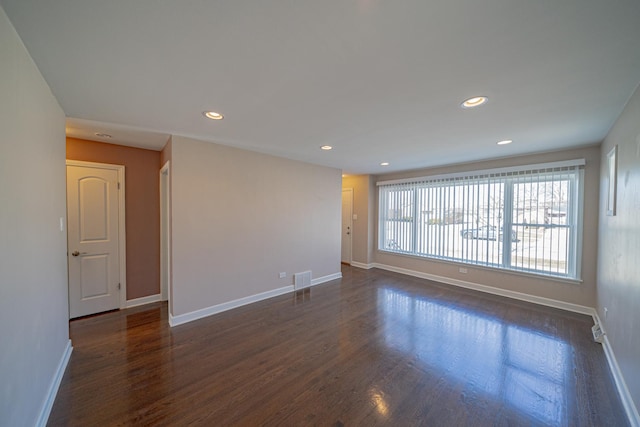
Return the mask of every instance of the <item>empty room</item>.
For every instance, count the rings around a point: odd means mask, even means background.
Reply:
[[[0,317],[0,426],[220,425],[257,426],[640,426],[640,26],[640,2],[630,0],[614,2],[449,1],[211,2],[0,0]]]

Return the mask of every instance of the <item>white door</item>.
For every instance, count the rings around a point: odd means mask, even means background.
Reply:
[[[343,263],[350,264],[352,260],[352,223],[353,215],[352,217],[353,206],[353,189],[342,189],[342,241],[341,260]]]
[[[119,225],[118,166],[105,165],[101,167],[72,165],[67,163],[67,205],[69,294],[70,318],[78,317],[119,308],[120,304]]]

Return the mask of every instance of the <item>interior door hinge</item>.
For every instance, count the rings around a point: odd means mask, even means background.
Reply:
[[[117,184],[117,188],[119,191],[120,187],[120,182],[118,182]]]
[[[118,283],[118,290],[122,289],[121,288],[121,283]]]

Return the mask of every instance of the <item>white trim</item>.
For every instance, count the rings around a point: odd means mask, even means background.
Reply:
[[[63,353],[49,387],[47,394],[36,423],[36,426],[41,427],[45,427],[51,412],[58,391],[73,349],[71,340],[68,340],[66,347]]]
[[[351,264],[352,267],[354,267],[368,270],[374,268],[374,264],[367,264],[354,261],[352,261]]]
[[[349,243],[349,249],[348,260],[341,260],[341,262],[351,263],[353,258],[353,210],[354,188],[342,188],[342,200],[344,200],[345,192],[350,193],[348,194],[349,200],[348,199],[349,209],[349,225],[348,223],[349,231],[348,237]],[[341,243],[341,250],[344,243],[344,239],[345,237],[343,232]],[[341,212],[341,213],[344,218],[344,212]],[[342,250],[341,252],[341,258],[342,256]],[[344,230],[341,231],[344,232]]]
[[[74,160],[66,159],[66,165],[70,166],[74,166],[94,168],[101,169],[114,170],[118,168],[124,168],[124,165],[113,164],[107,163],[94,162]]]
[[[575,159],[571,160],[545,163],[491,169],[470,171],[446,174],[441,174],[429,176],[382,181],[378,181],[375,185],[380,186],[412,183],[448,179],[483,176],[495,174],[501,174],[525,171],[534,171],[555,168],[578,166],[584,166],[586,163],[585,159]]]
[[[627,386],[608,338],[604,326],[599,317],[598,313],[594,312],[593,318],[595,323],[600,325],[602,330],[604,333],[604,339],[602,344],[604,352],[618,392],[630,424],[633,427],[640,427],[640,415],[636,406],[635,405],[630,392]]]
[[[387,265],[374,263],[374,267],[415,277],[422,278],[461,287],[510,298],[533,303],[541,305],[592,316],[595,312],[594,308],[543,297],[536,296],[515,291],[508,290],[461,280],[431,274]]]
[[[577,211],[573,217],[577,216],[576,223],[580,228],[577,228],[578,233],[572,233],[574,236],[573,242],[571,242],[572,248],[575,252],[575,257],[571,260],[574,264],[573,269],[574,276],[578,277],[582,277],[582,255],[583,251],[584,217],[584,207],[585,201],[584,192],[586,183],[584,170],[580,170],[576,179],[572,180],[574,188],[576,187],[578,200]]]
[[[130,308],[147,304],[162,301],[162,295],[160,294],[154,294],[156,295],[145,296],[147,297],[142,297],[130,300],[127,300],[126,304],[126,308]]]
[[[75,166],[113,170],[117,171],[119,187],[118,198],[119,233],[118,237],[119,241],[119,245],[118,249],[119,255],[119,272],[120,294],[120,300],[119,309],[125,309],[127,304],[126,295],[126,235],[125,194],[125,166],[123,165],[71,160],[66,160],[66,166]]]
[[[571,284],[575,285],[584,283],[583,279],[576,279],[567,277],[555,276],[545,274],[529,272],[525,270],[516,270],[504,268],[499,268],[486,265],[469,263],[459,260],[434,257],[427,257],[415,254],[389,251],[384,249],[378,249],[377,252],[383,254],[415,259],[425,261],[425,260],[452,265],[459,267],[465,267],[484,270],[494,272],[538,279],[543,279],[549,281]],[[371,269],[376,266],[375,262],[374,264],[369,264]]]
[[[335,273],[317,278],[311,280],[311,286],[319,285],[320,284],[334,280],[342,278],[342,274],[342,272]]]
[[[169,315],[169,323],[171,327],[177,326],[189,322],[213,315],[225,311],[242,306],[277,296],[291,292],[294,290],[293,285],[289,285],[284,287],[245,297],[194,311],[176,316]]]
[[[279,288],[227,302],[219,304],[202,309],[180,315],[174,316],[169,313],[169,323],[171,327],[176,326],[216,314],[225,311],[249,304],[281,295],[294,291],[294,285],[289,285],[284,287]],[[336,273],[312,279],[310,287],[333,280],[342,278],[342,272]]]
[[[616,145],[607,153],[607,181],[606,216],[615,216],[616,214],[617,184],[618,154],[618,145]]]
[[[166,266],[161,265],[160,274],[161,294],[162,300],[169,301],[171,288],[171,194],[170,171],[170,161],[167,161],[162,167],[159,172],[160,209],[160,228],[161,250],[160,259],[162,264],[163,256],[166,250],[166,259],[164,259]],[[164,218],[165,228],[162,227]],[[165,180],[162,179],[165,175]]]
[[[121,309],[126,307],[127,301],[126,296],[127,292],[126,281],[126,222],[125,208],[126,206],[125,189],[125,166],[119,166],[118,171],[119,183],[121,184],[119,190],[119,253],[120,281],[119,279],[120,287],[120,305]]]

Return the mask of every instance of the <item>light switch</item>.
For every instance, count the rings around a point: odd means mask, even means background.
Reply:
[[[60,231],[63,232],[64,230],[64,218],[62,217],[59,218],[59,223]]]
[[[357,220],[357,214],[353,214],[353,220]]]

